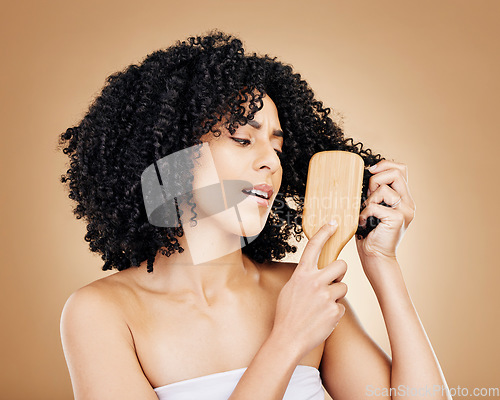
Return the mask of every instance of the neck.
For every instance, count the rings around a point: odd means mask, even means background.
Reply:
[[[183,224],[184,236],[177,238],[184,251],[180,253],[176,252],[170,256],[166,256],[158,252],[154,262],[154,269],[152,273],[145,273],[147,262],[142,265],[144,272],[141,276],[145,285],[154,291],[190,298],[205,304],[213,303],[217,296],[236,290],[242,285],[258,282],[258,270],[252,261],[242,253],[241,237],[224,229],[209,219],[198,219],[196,227],[191,227],[189,222]]]

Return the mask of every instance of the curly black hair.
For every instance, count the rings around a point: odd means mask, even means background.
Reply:
[[[367,167],[385,158],[344,136],[342,128],[329,117],[331,110],[316,99],[311,88],[291,66],[267,55],[245,54],[241,39],[215,29],[201,36],[191,37],[166,49],[152,52],[141,62],[109,76],[101,92],[94,100],[82,120],[59,136],[59,147],[70,159],[70,168],[59,178],[69,186],[69,198],[77,202],[73,211],[77,219],[84,218],[88,223],[85,237],[91,251],[101,254],[104,263],[102,270],[116,269],[120,271],[147,261],[147,271],[151,273],[157,251],[167,256],[184,251],[176,238],[183,235],[182,227],[157,227],[148,222],[141,189],[141,175],[145,168],[166,155],[201,143],[200,137],[209,132],[221,133],[217,126],[222,119],[231,134],[263,107],[262,96],[269,95],[275,103],[284,135],[283,153],[280,157],[283,170],[282,184],[263,229],[256,239],[241,250],[257,263],[281,259],[288,253],[298,249],[288,243],[292,230],[297,242],[302,238],[301,224],[309,160],[317,151],[342,150],[359,154]],[[359,227],[356,233],[364,238],[380,221],[375,217],[369,217],[365,228]],[[366,199],[368,180],[372,174],[365,168],[361,201]],[[242,104],[249,102],[248,115]]]

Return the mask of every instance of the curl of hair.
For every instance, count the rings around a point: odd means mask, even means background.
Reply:
[[[282,184],[264,228],[257,238],[241,250],[258,263],[281,259],[288,253],[297,250],[287,242],[292,233],[299,242],[302,236],[301,222],[309,160],[317,151],[340,150],[358,153],[368,167],[384,158],[345,137],[341,127],[329,117],[331,110],[315,99],[314,92],[293,68],[267,55],[245,54],[241,39],[214,29],[203,36],[191,37],[168,48],[151,53],[141,62],[109,76],[101,92],[94,100],[82,120],[59,136],[59,147],[70,158],[69,169],[59,179],[69,187],[69,196],[76,204],[73,213],[87,222],[86,240],[91,251],[102,255],[104,271],[114,268],[120,271],[147,261],[147,270],[151,273],[157,251],[167,256],[184,250],[177,239],[183,235],[182,226],[169,228],[157,227],[149,223],[142,197],[141,174],[152,162],[172,153],[201,143],[200,137],[209,132],[221,133],[216,125],[222,121],[231,134],[263,107],[262,97],[268,95],[275,102],[284,136],[283,152],[280,157],[283,170]],[[365,228],[358,227],[356,234],[365,237],[379,222],[377,218],[370,217]],[[361,201],[365,201],[370,173],[365,168]],[[249,101],[248,114],[242,105]]]

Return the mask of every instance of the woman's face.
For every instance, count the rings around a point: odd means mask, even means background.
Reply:
[[[220,123],[218,127],[222,133],[217,137],[210,132],[201,138],[204,143],[202,157],[198,160],[200,167],[194,170],[193,188],[201,188],[214,183],[214,180],[221,182],[234,181],[245,181],[249,183],[242,186],[224,184],[224,200],[238,197],[237,211],[230,204],[225,211],[212,215],[211,199],[206,196],[193,195],[193,200],[196,205],[196,212],[201,211],[201,215],[211,215],[211,221],[223,229],[235,235],[248,237],[257,235],[262,231],[275,198],[281,186],[282,172],[281,162],[277,153],[282,151],[283,143],[283,136],[276,106],[267,94],[263,99],[263,108],[254,115],[254,119],[243,126],[239,126],[233,136]],[[246,194],[242,187],[249,189],[254,188],[254,194]],[[263,199],[255,194],[263,195],[266,191],[269,199]],[[215,166],[217,177],[213,172]]]

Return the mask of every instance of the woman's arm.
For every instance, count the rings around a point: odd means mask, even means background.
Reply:
[[[352,308],[346,299],[338,300],[346,306],[345,314],[334,331],[326,341],[320,368],[323,383],[328,393],[336,400],[357,398],[398,399],[402,398],[451,399],[446,381],[436,357],[408,293],[397,260],[388,260],[377,265],[386,273],[377,282],[371,282],[378,299],[386,325],[391,348],[392,360],[370,337],[362,327]]]
[[[229,399],[234,400],[282,400],[292,375],[299,361],[312,350],[323,343],[333,330],[344,314],[344,306],[336,301],[345,296],[348,287],[341,281],[348,265],[343,261],[338,260],[319,270],[317,266],[318,257],[325,243],[336,230],[335,226],[326,224],[308,242],[300,260],[288,282],[282,288],[278,297],[273,329],[269,337],[263,344],[241,378]]]
[[[451,399],[446,381],[436,356],[405,285],[399,264],[396,259],[377,259],[364,262],[373,265],[367,265],[363,267],[379,271],[376,279],[371,278],[370,282],[376,294],[385,321],[390,343],[392,356],[391,387],[402,390],[394,392],[393,399],[404,397],[408,398],[412,392],[416,394],[411,398]]]
[[[263,344],[241,378],[232,394],[228,400],[241,400],[246,399],[251,400],[256,399],[267,400],[282,399],[286,390],[292,375],[297,365],[302,357],[299,353],[298,349],[292,347],[285,337],[273,332]]]
[[[364,271],[378,299],[388,332],[392,355],[391,364],[363,330],[355,318],[345,318],[333,334],[327,339],[322,367],[324,374],[325,387],[336,399],[365,398],[383,398],[387,399],[414,398],[451,399],[443,373],[408,293],[396,255],[396,248],[406,229],[414,217],[416,207],[410,195],[408,185],[408,168],[403,164],[383,160],[370,170],[375,174],[369,180],[369,196],[360,217],[360,224],[364,226],[372,215],[381,221],[365,238],[357,237],[356,244]],[[393,206],[388,207],[380,204],[382,202]]]
[[[63,309],[60,324],[62,344],[72,383],[75,400],[102,400],[106,399],[137,400],[159,400],[144,374],[135,354],[133,339],[128,327],[115,308],[95,287],[85,286],[74,293],[69,297]]]

